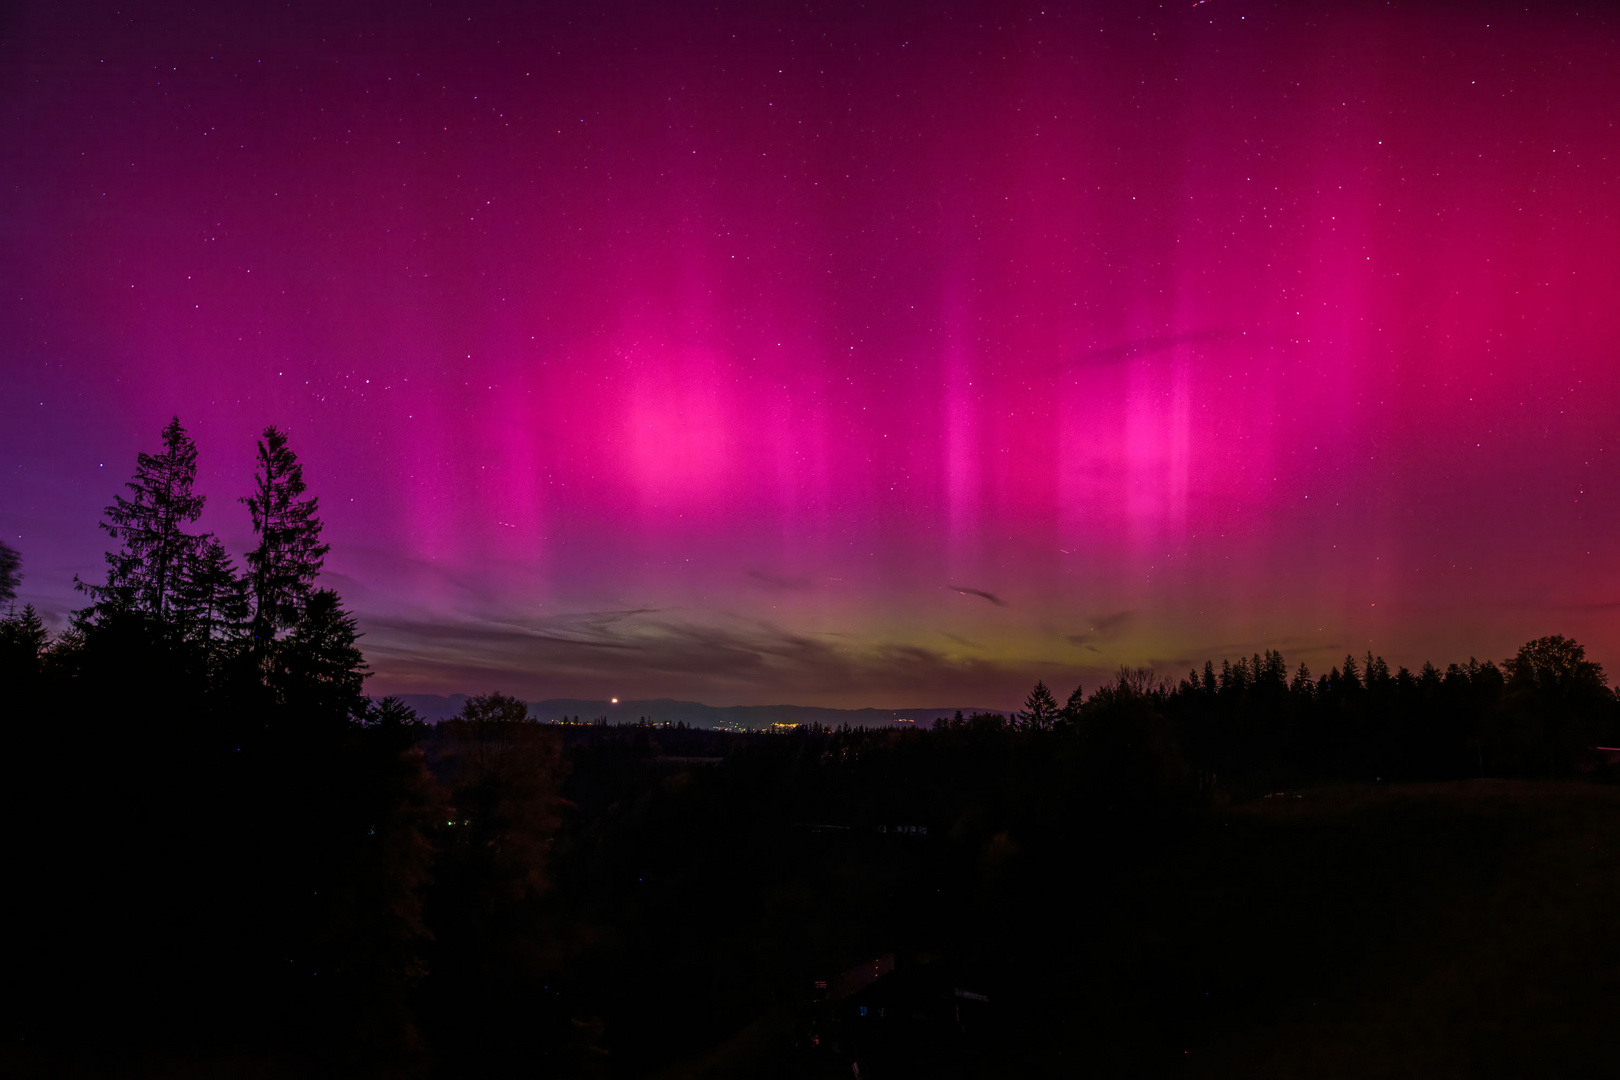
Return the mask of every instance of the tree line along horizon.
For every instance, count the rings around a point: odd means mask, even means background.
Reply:
[[[356,621],[334,590],[315,587],[330,545],[322,542],[317,496],[307,496],[303,472],[283,429],[266,427],[257,445],[253,492],[239,499],[248,509],[257,544],[245,555],[246,571],[240,574],[217,535],[186,531],[200,517],[207,497],[195,492],[197,448],[176,416],[162,430],[160,453],[138,453],[135,475],[105,512],[99,527],[121,546],[106,553],[106,581],[97,585],[74,575],[75,588],[91,599],[53,644],[32,604],[14,606],[23,564],[19,553],[0,540],[0,601],[12,604],[0,621],[0,646],[11,665],[44,662],[52,651],[69,651],[97,624],[134,617],[199,650],[210,665],[243,659],[273,667],[277,653],[316,642],[329,653],[321,677],[355,685],[370,674],[357,647]],[[1206,664],[1176,684],[1146,667],[1124,667],[1093,694],[1149,693],[1187,713],[1239,706],[1269,714],[1291,713],[1297,721],[1317,707],[1408,714],[1422,708],[1455,710],[1462,699],[1489,712],[1490,699],[1533,698],[1544,715],[1539,738],[1566,738],[1615,698],[1601,665],[1586,658],[1584,646],[1559,634],[1533,639],[1500,665],[1491,660],[1394,670],[1369,650],[1359,662],[1353,654],[1318,678],[1302,662],[1291,674],[1278,650]],[[1004,715],[1007,726],[1039,729],[1079,724],[1087,699],[1079,685],[1060,706],[1042,680],[1019,709]]]
[[[454,719],[429,726],[397,698],[369,699],[356,619],[318,579],[327,550],[317,506],[284,431],[265,428],[247,506],[257,541],[240,572],[216,536],[187,532],[200,516],[195,447],[176,417],[100,523],[112,541],[103,582],[75,580],[90,602],[53,638],[30,605],[14,606],[20,561],[8,547],[0,556],[0,690],[20,774],[6,792],[25,867],[42,868],[19,893],[30,935],[15,965],[33,1000],[7,1022],[72,1040],[85,1014],[104,1020],[105,1037],[277,1039],[294,1030],[310,1045],[373,1059],[481,1054],[488,1010],[527,1017],[513,1054],[584,1054],[570,1011],[591,994],[604,1010],[654,962],[610,943],[645,932],[628,914],[604,931],[603,905],[634,894],[646,866],[703,842],[724,862],[721,840],[671,839],[663,807],[730,807],[705,820],[726,839],[750,814],[781,823],[886,813],[935,822],[965,881],[996,865],[996,835],[1042,836],[1060,817],[1088,836],[1132,837],[1155,822],[1188,820],[1229,797],[1322,781],[1606,774],[1592,747],[1620,745],[1620,701],[1579,643],[1556,635],[1528,641],[1511,659],[1394,670],[1370,652],[1317,677],[1273,651],[1205,667],[1174,683],[1138,667],[1061,702],[1040,682],[1018,712],[959,715],[922,730],[802,728],[784,735],[538,723],[523,701],[497,693],[472,696]],[[660,758],[723,761],[716,771],[675,783]],[[652,1008],[620,1025],[672,1023]]]

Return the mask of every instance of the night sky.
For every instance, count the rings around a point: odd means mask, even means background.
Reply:
[[[63,626],[75,572],[99,580],[106,539],[95,523],[174,413],[198,440],[206,527],[245,553],[254,438],[267,423],[289,428],[333,545],[324,578],[360,616],[374,693],[504,690],[530,697],[676,696],[716,703],[1011,706],[1041,677],[1061,695],[1124,662],[1169,673],[1274,646],[1317,671],[1368,648],[1397,664],[1503,657],[1531,636],[1567,633],[1612,667],[1620,658],[1620,22],[1607,6],[1205,1],[1169,4],[298,5],[12,4],[0,20],[0,530],[25,559],[22,594]]]

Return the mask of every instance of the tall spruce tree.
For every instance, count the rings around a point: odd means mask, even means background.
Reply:
[[[236,573],[229,554],[214,534],[203,534],[196,557],[191,560],[184,578],[180,584],[176,606],[191,636],[210,653],[217,641],[231,639],[247,628],[250,609],[246,580]]]
[[[266,428],[258,445],[254,494],[241,500],[248,505],[259,544],[247,557],[253,605],[252,635],[255,648],[264,649],[280,630],[296,625],[308,601],[330,545],[320,544],[321,524],[317,497],[301,498],[306,489],[301,465],[287,443],[287,434],[273,426]]]
[[[91,595],[98,608],[117,608],[137,611],[162,621],[171,618],[178,589],[199,546],[200,538],[185,531],[201,514],[206,498],[194,493],[197,449],[176,416],[162,431],[163,449],[159,454],[138,453],[135,477],[125,485],[134,497],[115,496],[114,504],[106,508],[100,527],[123,545],[119,551],[107,553],[108,573],[106,585],[94,586],[76,579],[76,586]]]

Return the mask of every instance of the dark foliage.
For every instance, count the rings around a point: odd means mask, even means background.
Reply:
[[[4,542],[0,540],[0,601],[8,602],[14,599],[21,582],[21,559],[19,553]]]
[[[229,554],[216,537],[206,534],[201,537],[196,556],[185,566],[176,597],[178,618],[188,637],[202,646],[205,653],[212,657],[217,651],[215,643],[222,643],[227,648],[242,636],[247,627],[250,609],[246,580],[238,575]]]
[[[25,887],[14,892],[12,914],[27,931],[12,977],[32,991],[7,1024],[13,1046],[70,1045],[108,1054],[237,1053],[275,1046],[280,1057],[348,1069],[361,1059],[383,1068],[420,1054],[413,998],[431,936],[423,915],[445,794],[428,770],[413,715],[393,701],[371,707],[361,693],[367,672],[354,620],[334,592],[285,586],[299,603],[278,605],[277,635],[256,643],[245,634],[245,589],[218,541],[182,532],[203,501],[190,491],[196,456],[177,421],[166,429],[163,455],[141,455],[131,497],[108,510],[108,532],[123,545],[109,556],[109,584],[89,589],[95,602],[52,642],[31,606],[0,619],[0,685],[15,764],[7,795],[8,820],[31,823],[18,832]]]
[[[1194,763],[1210,776],[1263,786],[1334,779],[1452,779],[1473,776],[1561,776],[1594,765],[1588,747],[1613,744],[1620,733],[1620,713],[1601,666],[1586,660],[1581,646],[1560,636],[1532,641],[1502,665],[1476,659],[1441,670],[1427,663],[1416,675],[1403,667],[1392,674],[1384,660],[1369,653],[1360,661],[1351,656],[1314,682],[1302,664],[1290,682],[1283,656],[1274,652],[1224,663],[1218,676],[1211,663],[1162,694],[1166,714],[1171,717]]]
[[[302,467],[289,446],[286,432],[267,426],[258,445],[255,491],[241,500],[249,509],[258,544],[247,556],[248,576],[253,602],[253,638],[256,646],[263,651],[277,632],[294,626],[311,594],[329,546],[320,542],[321,527],[316,497],[303,498],[306,489]]]
[[[165,623],[171,619],[176,595],[202,539],[184,531],[200,517],[206,499],[194,492],[197,449],[176,416],[162,431],[163,450],[157,454],[139,453],[135,477],[125,485],[131,497],[118,496],[106,510],[100,527],[113,539],[122,542],[119,550],[107,552],[107,577],[105,585],[78,584],[102,609],[125,608]]]
[[[1018,719],[1036,729],[1050,728],[1060,717],[1060,710],[1051,693],[1043,682],[1038,681],[1025,701],[1025,710],[1018,714]]]

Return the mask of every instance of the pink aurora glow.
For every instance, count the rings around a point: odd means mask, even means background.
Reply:
[[[1317,668],[1368,647],[1401,663],[1503,655],[1528,636],[1563,631],[1620,663],[1616,409],[1620,402],[1615,23],[1602,14],[1346,4],[1323,10],[1116,3],[1077,14],[1024,6],[893,9],[885,17],[744,6],[693,20],[647,8],[543,19],[502,8],[263,13],[244,19],[26,8],[4,50],[6,235],[0,527],[26,558],[25,598],[63,613],[71,574],[99,568],[98,513],[172,412],[199,438],[211,526],[242,550],[252,437],[267,422],[288,426],[326,513],[332,581],[362,615],[377,691],[507,689],[533,696],[680,696],[727,702],[1009,705],[1038,676],[1064,689],[1120,662],[1185,665],[1273,646]]]

